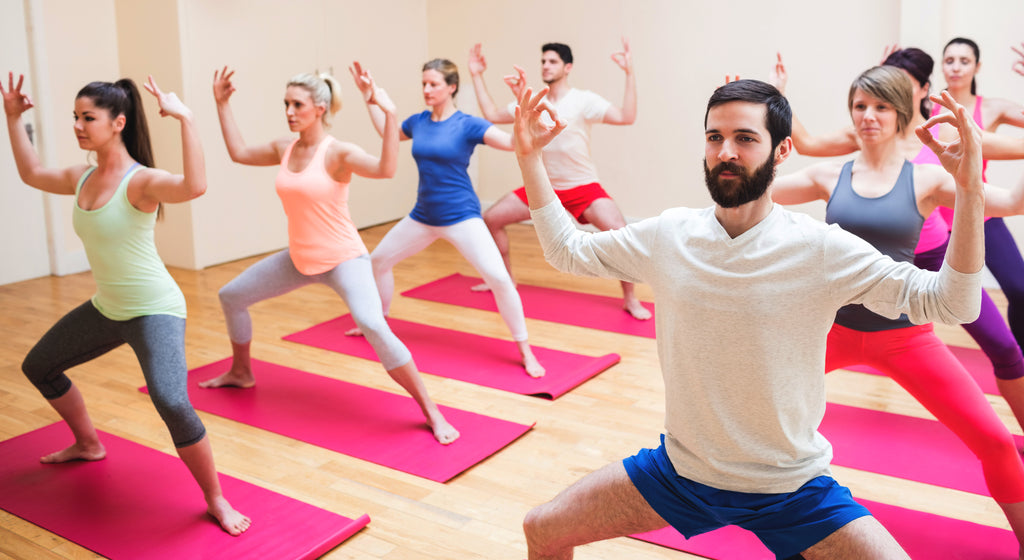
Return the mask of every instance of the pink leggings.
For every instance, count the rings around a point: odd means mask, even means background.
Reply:
[[[977,384],[943,342],[935,335],[931,324],[874,332],[864,332],[834,325],[829,334],[826,358],[826,372],[852,365],[867,365],[885,373],[911,394],[930,412],[961,439],[980,460],[987,486],[992,497],[999,503],[1014,503],[1024,501],[1024,465],[1008,430],[995,413]]]

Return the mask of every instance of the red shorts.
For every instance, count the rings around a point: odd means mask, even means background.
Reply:
[[[555,192],[564,207],[579,223],[584,224],[589,222],[583,218],[584,211],[596,200],[604,198],[612,199],[597,182],[562,190],[556,189]],[[521,187],[513,192],[526,204],[529,204],[525,191],[525,187]]]

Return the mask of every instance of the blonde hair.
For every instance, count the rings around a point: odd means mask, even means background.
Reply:
[[[899,69],[891,66],[876,66],[864,72],[854,80],[850,87],[848,99],[848,108],[852,111],[854,95],[858,89],[869,95],[892,105],[897,113],[897,131],[902,132],[909,124],[913,116],[913,94],[912,83],[906,73]]]
[[[329,118],[341,109],[342,103],[340,83],[328,73],[303,73],[293,77],[287,82],[287,87],[301,87],[309,92],[313,100],[314,105],[323,106],[326,110],[322,117],[322,122],[325,128],[330,128]]]
[[[448,59],[436,58],[429,61],[424,64],[421,71],[434,70],[440,73],[443,77],[447,85],[455,85],[455,90],[452,95],[453,99],[457,95],[459,87],[459,75],[457,66]]]

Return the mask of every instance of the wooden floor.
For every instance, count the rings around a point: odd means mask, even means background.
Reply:
[[[526,549],[520,523],[530,507],[544,501],[586,473],[656,443],[663,419],[663,388],[653,340],[528,320],[531,341],[539,345],[586,354],[620,353],[622,362],[554,402],[424,375],[428,388],[436,402],[521,423],[537,422],[536,428],[507,448],[448,483],[441,484],[384,468],[202,412],[221,472],[352,518],[367,512],[373,519],[369,526],[324,557],[332,559],[487,559],[524,557]],[[50,324],[94,293],[90,273],[60,278],[41,278],[0,287],[0,439],[6,439],[57,421],[58,417],[20,373],[21,360]],[[346,312],[338,297],[322,286],[312,286],[254,306],[254,357],[396,393],[403,393],[375,363],[280,340],[283,336]],[[144,382],[132,352],[124,347],[72,371],[72,377],[85,395],[97,428],[172,454],[170,439],[147,397],[135,389]],[[860,497],[1007,528],[998,506],[988,498],[838,467],[835,476]],[[199,271],[172,270],[188,301],[187,353],[190,367],[227,357],[229,345],[216,291],[257,259],[253,258]],[[929,414],[887,378],[840,371],[827,376],[829,401],[923,417]],[[619,294],[617,282],[574,277],[556,272],[544,263],[531,226],[512,226],[514,268],[520,282],[612,295]],[[0,511],[0,559],[97,558],[93,553],[6,513]],[[396,296],[392,316],[507,339],[509,335],[498,315]],[[476,274],[448,244],[441,242],[395,268],[397,292],[455,272]],[[623,537],[579,548],[577,559],[677,559],[691,556]],[[960,328],[938,326],[940,335],[949,343],[972,345]],[[1013,433],[1021,433],[1004,402],[990,396],[996,410]],[[362,232],[371,249],[390,226],[379,226]],[[651,293],[641,285],[640,296],[649,301]],[[196,508],[204,507],[197,488]]]

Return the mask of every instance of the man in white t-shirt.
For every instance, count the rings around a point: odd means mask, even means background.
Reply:
[[[941,104],[954,111],[943,120],[956,126],[961,137],[952,143],[938,143],[924,127],[917,133],[956,181],[956,214],[947,258],[939,274],[895,261],[851,233],[774,204],[770,188],[776,167],[792,153],[791,109],[775,87],[753,80],[737,80],[718,88],[708,101],[705,117],[705,178],[714,206],[701,209],[677,208],[613,231],[590,233],[577,230],[560,207],[544,166],[542,147],[557,138],[567,124],[541,100],[544,92],[523,91],[514,130],[514,143],[537,234],[548,262],[562,272],[648,283],[658,306],[657,339],[659,361],[665,384],[665,428],[660,445],[594,471],[527,514],[524,524],[529,560],[568,560],[576,547],[596,541],[673,527],[688,538],[731,524],[749,529],[779,558],[836,559],[910,559],[890,534],[831,475],[832,445],[817,431],[825,412],[825,357],[829,330],[840,307],[857,302],[888,318],[906,313],[914,323],[972,321],[980,310],[980,284],[984,253],[981,132],[967,112],[946,93]],[[557,124],[547,125],[539,116],[546,111]]]
[[[542,79],[550,89],[547,99],[568,123],[567,129],[543,150],[543,160],[550,180],[565,208],[582,224],[590,223],[603,231],[625,226],[624,217],[615,203],[600,185],[596,169],[590,155],[590,128],[593,123],[624,125],[633,124],[636,116],[636,87],[628,40],[623,39],[623,51],[612,55],[612,60],[627,74],[623,104],[619,108],[595,93],[570,87],[568,80],[573,61],[571,49],[562,43],[548,43],[542,46]],[[509,242],[505,226],[531,218],[524,189],[520,188],[504,196],[484,213],[483,217],[511,273]],[[476,44],[470,52],[469,67],[481,112],[486,119],[497,124],[513,123],[515,101],[502,108],[495,106],[483,80],[486,62],[481,52],[481,44]],[[623,308],[637,319],[644,320],[651,318],[651,312],[637,300],[633,283],[622,282]],[[523,71],[517,67],[518,76],[505,76],[505,81],[517,96],[525,81]],[[473,288],[485,290],[484,284]]]

